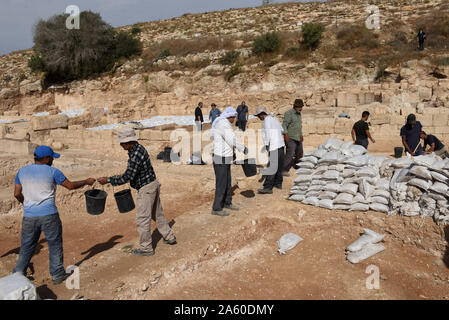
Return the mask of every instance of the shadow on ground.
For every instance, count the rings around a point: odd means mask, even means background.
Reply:
[[[79,266],[84,262],[88,260],[94,256],[100,253],[108,250],[112,248],[116,245],[120,243],[120,242],[115,241],[117,240],[124,237],[121,235],[117,235],[110,238],[110,239],[105,242],[97,244],[85,251],[80,254],[88,254],[83,259],[74,265]]]

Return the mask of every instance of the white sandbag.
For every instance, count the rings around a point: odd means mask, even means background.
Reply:
[[[377,203],[389,206],[389,200],[386,198],[384,197],[372,196],[367,199],[370,203]]]
[[[346,193],[350,194],[354,196],[356,195],[359,187],[357,184],[353,184],[349,183],[350,184],[342,184],[340,190],[342,193]]]
[[[436,181],[429,189],[431,191],[433,191],[440,194],[445,195],[447,194],[449,190],[449,186],[441,182]]]
[[[284,254],[288,251],[292,249],[299,243],[304,239],[293,233],[287,233],[282,236],[278,241],[278,251],[280,254]]]
[[[339,164],[335,165],[335,170],[341,173],[344,171],[345,167],[345,165],[343,164]]]
[[[349,211],[363,211],[361,212],[369,211],[369,205],[364,203],[356,202],[358,203],[353,203],[350,208]]]
[[[364,228],[364,231],[358,239],[349,245],[346,249],[347,251],[354,252],[361,250],[365,245],[378,243],[384,239],[385,235],[380,234],[370,229]]]
[[[432,176],[428,169],[427,168],[423,166],[415,165],[409,171],[409,173],[414,175],[422,179],[428,180],[432,180]]]
[[[407,166],[407,168],[403,168],[401,169],[397,178],[397,182],[400,183],[406,183],[415,177],[414,175],[410,174],[410,170]]]
[[[306,196],[305,194],[306,198],[318,198],[321,192],[319,191],[307,191]]]
[[[412,217],[413,216],[418,216],[420,213],[421,209],[418,202],[414,201],[410,201],[412,202],[407,202],[402,204],[400,207],[400,211],[401,215]]]
[[[334,170],[328,170],[330,171],[326,171],[322,176],[323,179],[328,180],[336,180],[338,179],[340,175],[338,171]]]
[[[371,197],[383,197],[387,199],[390,199],[390,193],[388,191],[380,189],[376,189],[372,194]]]
[[[361,167],[366,166],[368,162],[368,158],[367,155],[359,155],[357,156],[351,157],[344,160],[344,163],[349,165],[357,167]]]
[[[301,162],[296,165],[300,168],[312,169],[316,166],[313,163],[309,162]]]
[[[413,160],[409,158],[401,158],[396,160],[395,160],[390,164],[395,168],[405,168],[410,166],[413,162]]]
[[[309,187],[308,191],[321,191],[323,187],[322,185],[313,185],[313,184]]]
[[[324,208],[332,210],[333,208],[333,200],[329,199],[323,199],[319,200],[318,206]]]
[[[313,176],[318,176],[322,177],[320,176],[325,173],[328,169],[328,166],[322,166],[315,168],[315,169],[312,173]]]
[[[37,300],[39,299],[38,295],[36,291],[36,287],[30,282],[30,280],[20,273],[15,273],[0,279],[0,300]]]
[[[351,205],[338,204],[334,204],[333,207],[334,210],[349,210],[351,207]]]
[[[301,169],[296,170],[296,174],[299,175],[311,175],[313,171],[313,169],[303,168],[299,168]]]
[[[413,157],[413,162],[418,165],[428,167],[432,167],[435,162],[438,161],[438,160],[435,155],[420,155],[422,156],[417,156]],[[442,161],[442,159],[440,158],[441,160],[439,161]]]
[[[345,193],[341,193],[333,200],[333,204],[342,204],[351,205],[353,202],[353,198],[355,197],[351,194]]]
[[[356,171],[352,169],[344,169],[342,173],[341,174],[342,177],[345,178],[353,177],[354,176]]]
[[[311,151],[305,154],[306,158],[308,156],[313,156],[319,159],[323,157],[327,152],[328,151],[324,149],[320,149],[319,147],[319,149]]]
[[[313,185],[318,185],[323,186],[327,184],[327,182],[323,180],[319,179],[316,179],[314,178],[311,183],[310,185],[312,186]]]
[[[378,171],[371,167],[364,167],[357,171],[355,174],[356,177],[368,177],[372,178],[377,176],[378,175]]]
[[[376,184],[375,183],[375,188],[378,190],[382,190],[389,191],[390,187],[389,186],[389,180],[384,178],[380,178]]]
[[[305,197],[307,198],[303,200],[302,203],[308,205],[317,206],[319,202],[319,199],[316,197]]]
[[[341,185],[333,183],[329,183],[331,184],[328,184],[323,187],[323,191],[328,191],[336,193],[340,193]]]
[[[370,202],[360,193],[358,193],[354,196],[353,201],[353,203],[357,203],[368,204],[368,206]]]
[[[446,176],[438,172],[434,171],[430,171],[430,173],[433,179],[440,182],[448,184],[449,182],[449,178]]]
[[[304,183],[310,183],[312,180],[312,176],[308,175],[302,175],[297,177],[296,177],[294,181],[295,184]]]
[[[368,155],[368,165],[374,167],[380,168],[382,164],[387,158],[382,156],[378,156]]]
[[[351,145],[348,149],[354,157],[355,156],[363,155],[368,151],[363,146],[357,145]]]
[[[370,205],[370,209],[374,211],[386,213],[390,212],[389,211],[389,207],[386,205],[379,203],[371,203]]]
[[[324,144],[324,148],[327,150],[331,151],[335,151],[340,149],[344,142],[343,141],[330,137]]]
[[[359,192],[367,199],[370,197],[375,190],[375,187],[368,182],[367,179],[363,179],[359,184]]]
[[[447,199],[445,195],[431,191],[429,191],[424,195],[431,198],[436,201],[447,201]]]
[[[332,200],[336,198],[338,194],[333,192],[327,191],[323,192],[322,192],[319,197],[320,200],[326,199],[330,199]]]
[[[421,210],[420,215],[424,217],[429,216],[427,217],[432,217],[434,214],[436,210],[436,200],[435,200],[430,197],[425,195],[419,200],[419,204],[421,208]]]
[[[432,183],[430,181],[421,179],[419,178],[413,178],[407,183],[410,185],[415,186],[426,191],[432,186]]]
[[[313,156],[306,156],[308,157],[303,157],[301,160],[301,162],[309,162],[313,164],[315,166],[318,162],[318,158],[317,158]]]
[[[340,153],[336,151],[331,151],[333,152],[329,152],[322,157],[318,162],[320,164],[335,164],[340,163],[343,157]]]
[[[305,199],[305,195],[297,194],[293,194],[287,199],[294,201],[298,201],[300,202],[304,200]]]
[[[351,154],[350,148],[354,143],[351,141],[347,141],[349,142],[344,142],[341,146],[339,150],[344,154],[347,152],[349,154]]]
[[[407,189],[407,197],[408,199],[413,201],[418,199],[422,196],[423,192],[422,190],[414,186],[408,186]]]
[[[386,248],[381,245],[377,244],[366,244],[361,250],[354,252],[349,252],[347,255],[347,260],[352,263],[355,264],[359,263],[381,252],[385,250],[385,249]]]

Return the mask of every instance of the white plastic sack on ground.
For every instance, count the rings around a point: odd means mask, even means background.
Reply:
[[[302,201],[302,203],[308,205],[317,206],[319,202],[319,199],[316,197],[309,197],[311,198],[307,198]]]
[[[333,208],[333,200],[329,199],[323,199],[319,200],[318,206],[324,208],[332,210]]]
[[[314,185],[318,185],[323,186],[327,184],[326,181],[319,179],[321,178],[320,176],[317,180],[314,176],[314,179],[312,181],[310,185],[312,186]]]
[[[383,178],[379,180],[378,181],[375,186],[376,189],[381,190],[389,191],[389,180],[384,178]]]
[[[353,142],[351,141],[347,141],[349,142],[344,142],[341,146],[339,150],[344,154],[349,154],[347,155],[351,154],[350,148],[353,144]]]
[[[428,169],[427,168],[423,166],[415,165],[409,171],[409,173],[414,175],[420,178],[427,180],[432,180],[432,176]]]
[[[369,205],[364,203],[356,202],[358,203],[353,203],[350,208],[349,211],[362,211],[362,212],[370,210],[369,209]]]
[[[408,168],[402,168],[399,173],[398,177],[397,178],[397,182],[400,183],[407,182],[414,178],[415,176],[410,174],[410,169]]]
[[[363,179],[360,183],[359,186],[359,190],[360,192],[366,199],[370,197],[375,190],[375,187],[369,183],[368,183],[367,179]]]
[[[379,242],[383,240],[385,236],[385,235],[380,234],[375,232],[375,231],[365,228],[363,234],[355,241],[349,245],[346,249],[347,251],[354,252],[361,250],[366,244],[374,244]]]
[[[316,149],[318,150],[314,150],[305,154],[305,156],[313,156],[320,159],[321,158],[327,153],[327,150],[323,149]]]
[[[312,169],[316,166],[313,163],[309,162],[301,162],[296,165],[300,168]]]
[[[305,195],[295,194],[294,194],[290,196],[289,199],[290,200],[294,201],[298,201],[300,202],[304,200],[305,199]]]
[[[354,176],[356,171],[352,169],[344,169],[342,173],[341,174],[342,177],[345,178],[353,177]]]
[[[313,156],[308,156],[303,158],[302,157],[301,162],[309,162],[313,164],[314,165],[316,165],[318,162],[318,158],[317,158]]]
[[[387,191],[380,189],[375,190],[372,194],[371,197],[383,197],[387,199],[390,199],[390,193]]]
[[[430,171],[430,173],[433,179],[440,182],[448,184],[449,182],[449,178],[444,175],[438,172],[434,171]]]
[[[323,192],[322,192],[319,197],[320,200],[324,199],[328,199],[332,200],[336,198],[338,194],[333,192],[327,191]]]
[[[382,156],[378,156],[368,155],[368,165],[371,166],[378,168],[380,168],[382,164],[387,158]]]
[[[355,156],[347,159],[343,162],[346,164],[357,167],[362,167],[367,165],[368,163],[368,159],[367,155],[358,155],[360,156]]]
[[[335,166],[335,170],[341,173],[342,172],[344,171],[345,167],[345,165],[343,164],[338,164],[336,165]]]
[[[435,162],[441,161],[443,160],[435,155],[423,155],[419,156],[413,157],[413,160],[415,164],[427,167],[432,167]]]
[[[351,154],[355,156],[364,155],[367,151],[363,146],[357,145],[351,145],[348,149],[351,153]]]
[[[339,204],[351,205],[353,202],[353,198],[355,197],[351,194],[345,193],[340,193],[333,201],[333,203],[334,205]]]
[[[436,201],[447,201],[446,196],[443,195],[432,191],[428,191],[425,195],[428,197],[429,197],[435,200]]]
[[[361,193],[357,193],[354,197],[353,199],[353,203],[357,203],[368,204],[368,206],[370,202],[366,199],[365,198]]]
[[[320,166],[316,168],[315,169],[312,174],[314,176],[320,176],[325,173],[328,169],[328,166]]]
[[[389,205],[389,200],[387,198],[383,197],[376,196],[372,196],[367,200],[371,203],[377,203],[385,205]]]
[[[329,138],[324,144],[324,148],[330,151],[335,151],[340,150],[341,146],[343,145],[343,141],[333,138]]]
[[[332,183],[325,185],[323,188],[324,191],[328,191],[336,193],[340,193],[341,185],[339,184]]]
[[[351,207],[351,205],[335,204],[333,206],[334,211],[335,210],[349,210]]]
[[[288,251],[294,248],[299,242],[303,241],[303,238],[293,233],[287,233],[282,236],[278,241],[278,251],[280,254],[284,254]]]
[[[355,175],[358,177],[370,177],[372,178],[377,176],[378,175],[378,171],[371,167],[364,167],[357,171]]]
[[[298,175],[311,175],[313,171],[312,169],[305,168],[301,168],[297,170],[296,173]]]
[[[380,212],[387,213],[389,212],[389,207],[386,205],[378,203],[372,203],[371,202],[370,207],[371,210]]]
[[[312,183],[308,190],[309,191],[321,191],[323,187],[323,185],[319,184],[313,185]]]
[[[306,198],[318,198],[321,192],[319,191],[307,191],[306,195],[305,193]]]
[[[326,171],[323,175],[322,178],[326,180],[337,180],[339,177],[339,172],[335,170],[328,170],[330,171]]]
[[[353,184],[349,183],[350,184],[345,184],[341,185],[340,191],[343,193],[346,193],[351,194],[355,196],[357,193],[359,186],[357,184]]]
[[[410,185],[415,186],[426,191],[432,186],[432,183],[429,181],[418,178],[413,178],[407,183]]]
[[[394,160],[391,165],[395,168],[405,168],[410,166],[413,162],[413,160],[408,158],[399,158],[401,159]]]
[[[429,189],[431,191],[433,191],[440,194],[445,195],[447,194],[449,190],[449,186],[441,182],[436,181]]]
[[[414,202],[407,202],[403,204],[400,208],[400,212],[402,215],[409,216],[418,216],[420,213],[421,209],[418,203],[419,202],[412,201]]]
[[[15,273],[0,279],[0,300],[38,300],[39,298],[36,291],[36,287],[23,275],[19,273]]]
[[[335,151],[332,152],[329,152],[322,157],[318,162],[320,164],[336,164],[342,161],[342,156],[339,152]]]
[[[310,183],[312,180],[312,176],[308,175],[309,176],[303,175],[305,176],[301,175],[296,178],[295,178],[294,182],[295,184],[304,183]]]
[[[355,264],[360,263],[360,262],[369,258],[385,250],[385,249],[386,248],[381,245],[377,244],[366,244],[361,250],[354,252],[349,252],[347,255],[347,260],[352,263]]]

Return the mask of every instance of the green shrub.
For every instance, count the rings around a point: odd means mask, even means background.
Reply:
[[[319,47],[319,45],[323,35],[323,33],[325,29],[324,25],[317,23],[307,23],[302,27],[303,43],[307,48],[314,50]]]
[[[229,81],[235,76],[241,73],[242,65],[239,63],[237,63],[231,67],[230,71],[226,73],[225,78],[228,82]]]
[[[141,28],[137,27],[133,27],[131,31],[132,36],[133,35],[137,35],[141,33],[142,32]]]
[[[378,36],[370,30],[364,26],[352,25],[351,26],[343,26],[337,34],[337,38],[342,49],[350,49],[364,47],[364,48],[373,49],[379,46]]]
[[[272,33],[267,33],[264,35],[256,37],[253,44],[253,51],[256,55],[260,55],[266,53],[273,53],[277,51],[281,46],[281,40],[279,36],[276,32],[270,32]]]
[[[306,50],[302,47],[290,47],[286,50],[285,55],[286,57],[291,59],[298,60],[303,60],[307,58],[309,54],[308,50]]]
[[[169,49],[163,49],[159,54],[157,58],[155,59],[159,60],[162,60],[172,55]]]
[[[387,68],[387,66],[383,65],[382,65],[378,67],[378,69],[375,79],[376,82],[380,81],[384,76],[385,75],[385,71]]]
[[[115,58],[119,58],[123,57],[128,58],[134,55],[140,55],[142,52],[142,45],[139,39],[135,38],[130,34],[124,31],[120,31],[115,37]]]
[[[28,66],[34,74],[35,73],[44,72],[46,68],[44,63],[42,59],[39,55],[33,55],[29,60],[28,62]]]
[[[239,57],[240,56],[240,52],[236,51],[232,50],[234,51],[229,51],[224,54],[220,59],[220,64],[225,65],[231,65],[235,63]]]

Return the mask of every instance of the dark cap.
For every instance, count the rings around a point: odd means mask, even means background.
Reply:
[[[296,99],[294,102],[294,108],[299,107],[303,107],[304,105],[303,100],[301,99]]]
[[[407,120],[407,124],[416,124],[416,116],[414,114],[410,114],[409,116],[408,114]]]

